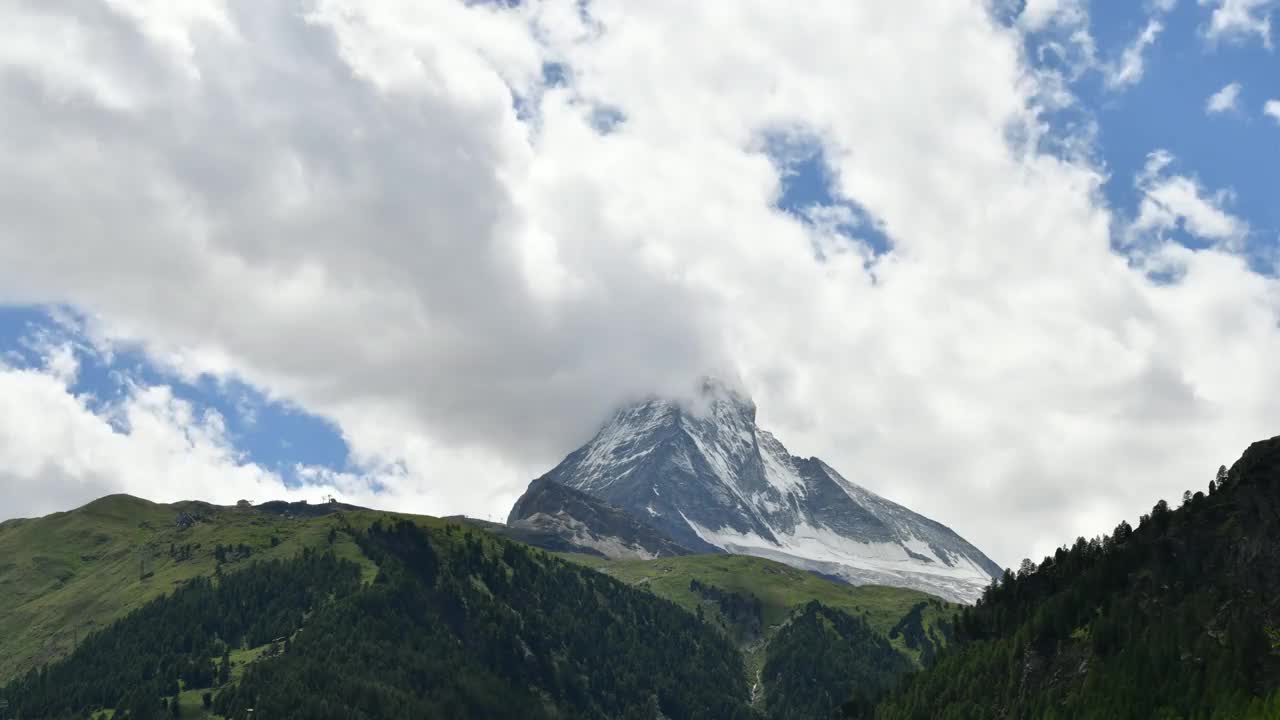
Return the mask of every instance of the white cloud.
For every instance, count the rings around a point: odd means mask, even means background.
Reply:
[[[1109,88],[1120,89],[1139,83],[1145,72],[1145,51],[1153,45],[1164,27],[1159,19],[1151,18],[1137,37],[1123,51],[1117,62],[1108,65],[1103,68],[1104,80]]]
[[[1087,11],[1081,0],[1027,0],[1018,17],[1019,24],[1028,31],[1034,32],[1041,31],[1052,25],[1067,27],[1075,27],[1087,22]]]
[[[233,502],[239,497],[295,496],[302,494],[285,490],[279,478],[257,467],[239,462],[216,415],[196,416],[189,405],[175,398],[165,387],[137,387],[106,416],[97,415],[67,389],[67,380],[55,367],[45,371],[19,369],[0,364],[0,393],[6,400],[0,407],[0,453],[6,460],[0,467],[0,486],[5,490],[4,516],[26,516],[68,509],[110,492],[130,492],[163,501],[197,497]]]
[[[1237,250],[1248,232],[1248,224],[1227,212],[1224,207],[1231,199],[1230,191],[1224,190],[1209,194],[1200,185],[1196,179],[1183,175],[1174,175],[1167,172],[1175,159],[1167,151],[1159,150],[1150,154],[1144,169],[1136,179],[1137,188],[1143,193],[1138,215],[1130,227],[1131,236],[1153,236],[1158,240],[1163,233],[1178,227],[1199,238],[1220,243],[1229,249]]]
[[[230,505],[242,498],[255,502],[276,499],[315,501],[329,494],[349,502],[372,503],[389,499],[374,492],[374,484],[394,483],[394,499],[401,507],[419,509],[439,501],[401,481],[402,468],[390,467],[372,468],[361,474],[300,465],[294,469],[301,484],[287,485],[280,474],[249,461],[237,450],[221,415],[213,409],[203,410],[176,395],[170,386],[144,383],[126,376],[119,397],[97,397],[73,390],[80,361],[78,354],[96,352],[79,341],[73,326],[65,333],[37,328],[28,347],[39,354],[37,367],[26,367],[0,362],[0,393],[7,401],[0,405],[0,485],[7,496],[2,517],[33,516],[68,509],[109,493],[124,492],[162,502],[196,498]]]
[[[1264,114],[1273,118],[1276,122],[1280,123],[1280,99],[1271,99],[1264,104],[1263,111]]]
[[[1258,37],[1267,48],[1271,47],[1271,12],[1276,6],[1275,0],[1199,0],[1199,5],[1211,7],[1212,11],[1205,32],[1207,39],[1213,43],[1221,40],[1242,41],[1254,36]]]
[[[526,482],[585,439],[616,402],[652,390],[678,390],[709,368],[740,375],[758,399],[763,421],[797,452],[822,456],[849,477],[951,525],[1005,563],[1108,528],[1191,485],[1200,486],[1280,415],[1276,281],[1252,273],[1224,241],[1200,251],[1143,247],[1143,268],[1111,249],[1112,212],[1099,200],[1103,174],[1080,154],[1041,153],[1047,130],[1034,109],[1045,93],[1026,61],[1020,35],[994,22],[983,3],[811,3],[802,15],[776,3],[592,2],[585,17],[575,0],[545,0],[514,8],[452,2],[317,0],[305,17],[285,3],[207,3],[160,17],[101,5],[0,4],[10,40],[0,52],[0,218],[0,293],[11,302],[66,302],[95,316],[94,334],[139,342],[153,358],[182,373],[234,376],[336,422],[361,466],[384,480],[385,496],[354,495],[368,480],[315,468],[319,481],[372,503],[433,512],[503,513]],[[52,431],[31,437],[12,414],[0,442],[38,450],[0,482],[40,512],[107,489],[160,493],[125,477],[133,454],[150,478],[193,476],[159,494],[233,498],[277,482],[235,456],[210,420],[184,416],[162,392],[137,396],[139,440],[125,440],[76,402],[52,373],[13,370],[3,376],[35,397],[23,407]],[[781,181],[759,138],[790,128],[821,139],[839,193],[863,206],[894,245],[868,268],[861,252],[814,254],[823,232],[773,207]],[[1153,186],[1150,194],[1189,231],[1221,234],[1221,218]],[[76,446],[101,448],[111,472],[84,458],[66,468],[52,461]],[[626,119],[606,135],[591,125],[596,108],[612,107]],[[569,68],[563,87],[540,86],[545,61]],[[1178,266],[1178,280],[1157,285],[1146,274],[1156,261]],[[1193,187],[1192,196],[1221,211],[1221,198]]]
[[[1239,82],[1232,82],[1211,95],[1206,102],[1206,113],[1215,114],[1235,110],[1242,86]]]
[[[1149,48],[1153,46],[1164,29],[1163,17],[1173,10],[1176,5],[1176,0],[1154,0],[1146,4],[1147,19],[1141,31],[1121,52],[1117,59],[1106,62],[1094,62],[1092,67],[1096,67],[1102,74],[1105,85],[1112,90],[1122,90],[1139,83],[1146,72],[1146,54]]]

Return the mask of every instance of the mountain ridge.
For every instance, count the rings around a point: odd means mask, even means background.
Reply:
[[[552,481],[622,509],[694,552],[731,552],[766,557],[859,584],[884,584],[923,590],[951,600],[973,602],[1001,568],[948,527],[852,483],[821,459],[794,457],[774,435],[756,425],[756,405],[747,395],[718,381],[707,380],[692,401],[651,398],[620,408],[593,438],[531,484],[531,489]],[[510,521],[520,522],[523,498],[514,506]]]
[[[642,522],[623,510],[584,493],[548,480],[535,480],[513,507],[505,529],[494,529],[514,539],[557,551],[578,551],[615,559],[651,559],[692,553],[658,530]]]

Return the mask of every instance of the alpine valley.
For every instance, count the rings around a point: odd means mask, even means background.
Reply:
[[[0,523],[0,711],[6,719],[55,718],[544,718],[548,720],[1091,719],[1275,720],[1280,707],[1280,437],[1256,443],[1200,492],[1187,492],[1176,508],[1161,500],[1133,526],[1123,520],[1110,535],[1065,544],[1044,561],[1001,572],[972,604],[955,604],[906,584],[957,597],[970,566],[983,570],[988,561],[947,529],[853,486],[820,461],[796,459],[756,426],[749,400],[709,387],[702,409],[655,400],[621,411],[594,440],[529,488],[509,525],[391,513],[332,503],[159,504],[124,495],[110,495],[68,512]]]

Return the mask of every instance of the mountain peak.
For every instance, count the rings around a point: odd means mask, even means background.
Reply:
[[[696,393],[690,398],[685,399],[681,406],[699,418],[713,415],[718,411],[730,411],[745,415],[754,423],[756,416],[756,405],[745,389],[714,376],[704,376],[698,383]]]
[[[972,602],[1001,569],[950,529],[855,485],[819,459],[792,456],[777,438],[756,426],[756,406],[745,391],[715,378],[703,378],[692,398],[650,399],[620,409],[595,436],[531,486],[530,493],[538,491],[537,482],[550,481],[604,501],[656,529],[681,546],[699,552],[728,552],[761,556],[841,578],[854,584],[881,584],[921,589],[950,599]],[[514,522],[525,504],[521,501],[511,515]]]

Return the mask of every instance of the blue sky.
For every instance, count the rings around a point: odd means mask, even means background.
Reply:
[[[1197,176],[1207,188],[1229,188],[1234,194],[1228,209],[1250,222],[1254,242],[1274,245],[1280,237],[1280,203],[1276,202],[1276,188],[1280,186],[1280,122],[1263,114],[1264,102],[1280,96],[1280,57],[1255,38],[1210,42],[1204,37],[1205,9],[1194,2],[1180,2],[1163,19],[1164,29],[1146,52],[1143,77],[1136,84],[1120,90],[1108,89],[1098,73],[1090,73],[1074,86],[1084,105],[1095,112],[1099,126],[1099,151],[1111,176],[1105,190],[1113,206],[1131,213],[1136,204],[1133,178],[1153,150],[1166,149],[1176,157],[1179,169]],[[1149,17],[1140,3],[1094,3],[1089,26],[1104,56],[1116,56],[1141,30]],[[1242,86],[1235,110],[1212,114],[1206,112],[1206,99],[1232,82]]]
[[[240,460],[278,473],[286,484],[297,487],[301,481],[296,472],[298,466],[324,467],[337,471],[350,471],[348,448],[336,426],[293,405],[268,398],[252,386],[232,378],[219,378],[206,374],[187,379],[154,362],[139,348],[115,343],[107,350],[96,348],[85,331],[85,320],[69,308],[57,307],[0,305],[0,354],[5,364],[16,369],[43,369],[51,345],[71,346],[78,362],[77,374],[67,389],[98,415],[116,420],[110,409],[127,399],[131,386],[164,386],[171,389],[175,397],[190,403],[197,413],[215,412],[222,418],[228,437],[240,454]],[[128,431],[114,422],[117,431]]]
[[[1090,149],[1107,178],[1103,191],[1118,220],[1136,216],[1142,194],[1134,183],[1151,153],[1163,149],[1175,158],[1169,171],[1194,178],[1206,188],[1228,193],[1223,209],[1249,223],[1248,247],[1258,256],[1274,249],[1280,241],[1280,208],[1276,188],[1280,188],[1280,119],[1263,114],[1265,102],[1280,97],[1280,57],[1257,36],[1207,38],[1208,9],[1195,1],[1183,0],[1164,12],[1151,2],[1093,2],[1079,23],[1055,24],[1025,34],[1025,50],[1035,68],[1062,71],[1075,98],[1070,108],[1043,114],[1058,139],[1085,124],[1097,129]],[[770,141],[767,146],[776,163],[785,169],[779,207],[803,219],[814,206],[847,207],[860,222],[840,230],[865,242],[875,254],[883,253],[890,241],[856,202],[840,197],[819,143],[783,139]],[[1121,86],[1109,85],[1106,65],[1116,65],[1154,18],[1162,29],[1141,52],[1141,78]],[[1092,39],[1094,58],[1089,67],[1052,49],[1067,44],[1082,30]],[[1205,109],[1208,98],[1234,82],[1240,87],[1234,108],[1212,114]],[[1168,237],[1192,247],[1204,247],[1203,240],[1177,228]],[[1021,5],[999,18],[1010,28],[1018,28]],[[1259,256],[1254,268],[1272,275],[1276,269]]]

